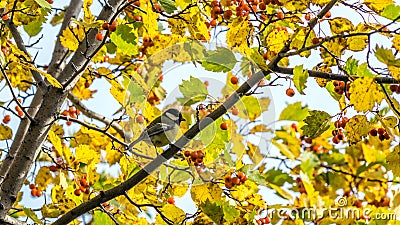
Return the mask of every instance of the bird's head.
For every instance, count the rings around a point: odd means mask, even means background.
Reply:
[[[163,113],[164,116],[174,121],[176,122],[174,123],[180,124],[180,122],[185,121],[186,121],[182,116],[182,115],[177,109],[173,108],[172,108],[170,109],[169,109]]]

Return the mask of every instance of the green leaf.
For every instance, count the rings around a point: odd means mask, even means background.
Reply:
[[[329,164],[335,164],[343,162],[345,159],[344,160],[344,155],[341,153],[333,152],[335,153],[329,154],[324,154],[320,156],[321,160],[327,162]]]
[[[51,4],[50,4],[45,0],[34,0],[37,4],[47,11],[50,11],[51,9]]]
[[[207,199],[205,203],[200,206],[201,210],[212,220],[217,224],[217,225],[222,224],[223,220],[222,221],[224,214],[222,207],[218,205],[214,202],[215,203],[212,203]]]
[[[24,213],[31,219],[36,223],[39,224],[43,224],[43,223],[31,209],[27,208],[23,208]]]
[[[347,59],[346,64],[344,68],[345,71],[350,75],[355,75],[357,71],[358,65],[358,60],[354,59],[351,57]]]
[[[329,129],[330,126],[331,116],[327,113],[323,111],[313,110],[309,111],[310,115],[303,121],[307,124],[300,128],[303,130],[303,134],[311,138],[314,138],[318,136],[328,129]]]
[[[381,16],[385,17],[391,20],[393,20],[400,16],[400,6],[396,6],[395,4],[391,4],[386,6],[381,14]]]
[[[238,116],[245,119],[249,119],[250,121],[254,121],[264,112],[268,110],[268,107],[270,103],[270,99],[268,98],[257,98],[251,95],[252,96],[244,96],[241,100],[241,101],[236,104],[237,109],[238,108],[239,112]]]
[[[42,29],[42,25],[46,20],[47,19],[43,16],[40,16],[37,20],[33,22],[23,26],[23,27],[27,34],[31,37],[35,36],[40,33],[40,32]]]
[[[223,206],[224,218],[226,221],[231,222],[235,221],[239,216],[240,214],[238,210],[233,206],[229,205],[229,203],[228,202],[224,202],[222,206]]]
[[[94,225],[109,225],[114,224],[114,223],[109,216],[105,213],[98,210],[97,210],[95,211],[94,212],[93,218],[94,222]]]
[[[178,98],[178,101],[186,106],[192,105],[193,104],[197,102],[203,101],[207,98],[208,93],[207,89],[204,83],[199,79],[191,76],[189,81],[185,80],[183,80],[182,84],[179,85],[179,88],[180,92],[184,95],[184,98]]]
[[[330,95],[336,100],[339,101],[341,97],[342,96],[338,94],[334,91],[335,85],[334,87],[332,80],[330,83],[329,81],[325,87]]]
[[[232,70],[237,62],[237,61],[233,52],[228,49],[224,48],[217,48],[217,50],[215,51],[208,51],[209,55],[204,58],[202,62],[202,65],[206,70],[216,72],[227,72]]]
[[[358,66],[357,71],[357,76],[362,77],[370,77],[372,78],[376,76],[368,69],[368,67],[367,63],[362,63],[362,64]]]
[[[178,9],[176,7],[174,1],[170,0],[159,0],[158,3],[160,3],[160,4],[164,10],[165,12],[169,14],[174,12],[174,11]]]
[[[112,42],[116,45],[117,49],[121,51],[122,53],[127,55],[130,56],[134,55],[138,53],[137,44],[137,30],[132,28],[131,27],[127,25],[121,24],[122,25],[118,25],[116,31],[111,33],[110,38]]]
[[[62,23],[63,20],[65,15],[65,11],[62,11],[58,13],[53,16],[53,18],[52,18],[50,23],[52,26],[56,26],[58,24]]]
[[[306,88],[305,82],[306,84],[308,77],[309,76],[308,71],[304,70],[303,69],[303,65],[295,66],[295,67],[293,71],[294,76],[293,77],[293,81],[296,88],[299,92],[300,94],[304,95],[306,94],[302,91]]]
[[[263,175],[265,178],[267,182],[272,183],[278,186],[282,186],[286,183],[284,182],[292,183],[294,182],[293,178],[288,174],[283,172],[282,170],[276,169],[270,169]]]
[[[395,59],[393,53],[391,49],[387,49],[382,47],[379,47],[377,44],[376,48],[375,53],[376,58],[383,63],[384,63],[389,66],[395,66],[400,67],[400,60],[396,59],[398,60]]]
[[[300,121],[303,121],[309,113],[308,112],[308,108],[306,107],[302,107],[301,102],[295,102],[297,103],[290,104],[283,110],[282,111],[280,115],[279,120]]]
[[[136,103],[140,103],[144,102],[146,98],[145,97],[143,90],[141,86],[135,82],[130,82],[128,88],[129,93],[130,91],[130,101]]]
[[[302,161],[300,165],[301,170],[309,177],[313,177],[313,172],[315,167],[316,168],[320,163],[320,162],[318,158],[315,154],[310,151],[305,151],[302,155],[301,159]]]

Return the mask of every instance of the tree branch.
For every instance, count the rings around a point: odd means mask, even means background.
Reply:
[[[7,215],[5,218],[4,222],[7,224],[14,225],[28,225],[28,224],[17,219],[13,217]]]
[[[311,77],[322,78],[331,80],[348,81],[349,81],[349,76],[332,73],[325,72],[312,70],[307,70],[307,71]],[[375,80],[377,83],[384,84],[389,84],[400,83],[397,80],[389,77],[376,77]],[[289,68],[281,67],[278,66],[271,69],[275,72],[284,74],[293,75],[293,68]]]
[[[103,123],[108,126],[110,126],[117,131],[120,136],[124,138],[125,138],[125,133],[120,125],[113,120],[111,120],[89,109],[75,96],[71,93],[68,94],[68,99],[74,104],[76,108],[80,110],[84,115],[97,120]]]
[[[77,18],[81,9],[83,4],[83,0],[71,0],[70,4],[65,13],[63,21],[56,41],[55,47],[51,61],[49,65],[48,72],[48,73],[53,75],[56,79],[63,68],[62,64],[66,58],[66,56],[68,53],[68,49],[64,47],[61,43],[60,38],[63,32],[68,26],[71,20],[71,18]]]

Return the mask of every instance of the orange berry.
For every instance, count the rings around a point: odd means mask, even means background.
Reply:
[[[228,128],[228,126],[226,122],[224,122],[220,124],[220,129],[225,130],[229,129]]]
[[[29,188],[31,189],[35,189],[36,188],[35,184],[31,183],[30,185],[29,183]]]
[[[97,33],[95,36],[96,40],[101,41],[103,40],[103,35],[101,33]]]
[[[42,191],[39,189],[35,189],[37,190],[36,195],[38,197],[40,197],[42,195]]]
[[[9,121],[11,120],[11,116],[9,115],[5,115],[4,118],[4,120],[8,122]]]
[[[230,82],[235,85],[236,84],[238,83],[238,78],[236,77],[231,77]]]
[[[7,14],[6,14],[2,16],[2,20],[5,21],[9,19],[9,15]]]
[[[169,197],[167,200],[168,203],[170,204],[174,204],[175,202],[174,198],[173,197]]]
[[[232,10],[226,10],[223,15],[224,19],[229,20],[233,14]]]
[[[277,18],[281,20],[285,18],[283,17],[285,17],[283,12],[281,11],[277,13]]]
[[[37,195],[37,189],[35,188],[33,189],[31,189],[31,195],[34,197],[38,196]]]
[[[288,88],[286,91],[286,95],[290,97],[293,97],[295,94],[294,90],[292,88]]]
[[[184,151],[184,153],[185,157],[189,157],[191,153],[189,152],[191,151]]]
[[[311,14],[309,13],[308,12],[305,16],[305,20],[308,21],[312,20],[311,19]]]
[[[158,4],[154,4],[154,8],[158,11],[163,11],[160,5]]]
[[[377,133],[381,135],[383,135],[385,133],[385,129],[383,128],[378,128]]]
[[[140,7],[140,1],[138,0],[136,0],[133,4],[138,7]]]
[[[135,14],[134,19],[136,22],[141,22],[142,21],[142,17],[140,15],[136,15]]]
[[[312,39],[312,43],[314,44],[318,44],[319,42],[319,38],[316,37]]]
[[[135,120],[137,122],[135,123],[139,123],[142,124],[144,121],[144,117],[142,115],[138,115]]]
[[[87,80],[84,85],[86,87],[84,88],[89,88],[90,86],[90,84]]]
[[[237,177],[233,177],[232,179],[232,183],[235,185],[236,185],[240,184],[241,180]]]
[[[22,117],[23,115],[24,117],[24,112],[22,111],[18,111],[18,116]]]
[[[45,0],[50,4],[54,3],[53,2],[53,0]]]
[[[239,114],[239,110],[237,108],[233,108],[232,110],[232,114],[235,115],[235,116]]]
[[[211,27],[216,27],[217,23],[217,21],[215,19],[211,21],[210,24]]]
[[[80,181],[80,185],[84,187],[88,187],[89,186],[87,180],[85,179],[81,179]]]
[[[82,192],[86,192],[87,189],[85,187],[81,186],[79,186],[80,191]]]
[[[72,121],[67,121],[66,123],[69,127],[72,123]]]
[[[331,12],[329,11],[325,14],[325,18],[330,18],[331,16]]]
[[[66,110],[65,109],[62,113],[63,116],[68,116],[69,114],[70,113]]]
[[[69,114],[74,114],[76,111],[75,107],[73,106],[69,106],[69,110],[68,108]]]
[[[76,189],[75,188],[74,193],[76,196],[80,196],[81,194],[81,190],[80,189]]]

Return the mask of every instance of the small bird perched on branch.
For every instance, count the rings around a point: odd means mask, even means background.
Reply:
[[[180,122],[185,121],[181,113],[177,109],[171,108],[166,111],[160,116],[155,119],[151,122],[137,139],[129,144],[128,150],[131,150],[137,143],[141,141],[145,141],[149,145],[153,145],[157,147],[161,147],[171,143],[175,138],[179,130]]]

